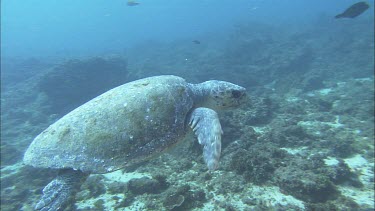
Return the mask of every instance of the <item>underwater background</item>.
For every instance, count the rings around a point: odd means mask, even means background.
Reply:
[[[32,210],[42,194],[42,188],[56,176],[57,170],[32,168],[22,163],[23,154],[34,138],[51,124],[75,108],[116,86],[144,77],[171,74],[185,78],[187,82],[198,83],[209,80],[224,80],[246,87],[249,100],[240,108],[219,113],[223,131],[221,160],[219,170],[208,172],[202,156],[202,150],[194,136],[188,136],[178,146],[139,166],[106,174],[92,174],[82,186],[70,209],[77,210],[374,210],[374,1],[367,1],[371,8],[354,18],[333,18],[358,1],[346,0],[222,0],[178,1],[156,0],[137,0],[138,5],[130,6],[126,0],[1,0],[1,210]]]

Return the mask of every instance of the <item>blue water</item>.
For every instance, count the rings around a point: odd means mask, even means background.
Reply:
[[[93,55],[111,52],[120,52],[139,43],[150,40],[168,42],[183,38],[191,38],[198,37],[204,34],[221,31],[230,31],[234,24],[244,21],[254,21],[286,27],[297,24],[302,26],[311,22],[324,15],[330,17],[342,11],[349,5],[355,2],[350,0],[317,0],[313,1],[307,0],[285,0],[281,1],[271,0],[224,0],[220,1],[214,0],[185,1],[153,0],[139,0],[140,5],[131,7],[126,5],[126,0],[83,0],[79,1],[71,0],[52,0],[48,1],[40,0],[3,0],[1,4],[1,39],[2,43],[1,48],[3,56],[32,56]],[[371,8],[358,18],[367,18],[373,16]]]

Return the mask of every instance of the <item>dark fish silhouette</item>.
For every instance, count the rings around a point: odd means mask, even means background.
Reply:
[[[195,44],[200,44],[200,41],[198,40],[193,40],[192,42]]]
[[[127,6],[135,6],[140,4],[140,3],[130,0],[127,1]]]
[[[361,14],[366,10],[369,8],[369,4],[366,2],[359,2],[355,4],[354,4],[348,8],[342,13],[335,16],[335,18],[354,18]]]

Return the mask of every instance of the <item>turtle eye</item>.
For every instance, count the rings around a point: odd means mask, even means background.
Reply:
[[[242,92],[237,90],[232,90],[232,95],[234,98],[238,98],[242,96]]]

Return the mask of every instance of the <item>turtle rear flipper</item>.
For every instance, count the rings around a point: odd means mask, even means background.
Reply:
[[[75,195],[80,186],[84,181],[87,177],[89,175],[80,171],[76,171],[72,169],[63,169],[65,170],[60,170],[59,175],[46,186],[44,188],[42,197],[35,207],[36,210],[45,211],[50,211],[63,210],[68,204],[68,203]]]
[[[221,139],[222,131],[219,119],[217,114],[214,110],[207,108],[201,108],[203,107],[194,109],[190,116],[189,120],[189,124],[193,130],[198,139],[199,144],[204,145],[203,152],[204,159],[210,171],[215,170],[218,166],[219,161],[221,152]]]

